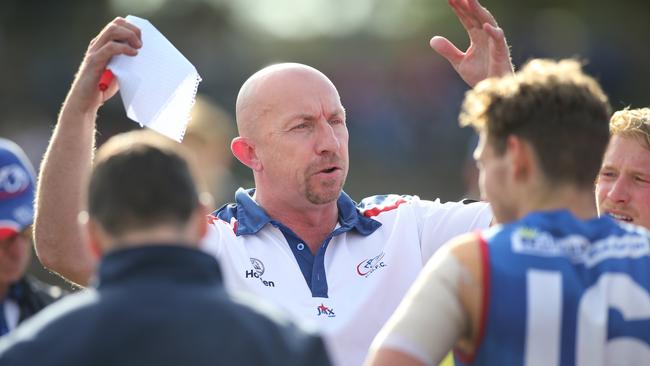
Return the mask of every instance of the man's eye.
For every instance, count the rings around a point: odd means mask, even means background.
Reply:
[[[600,174],[600,176],[608,178],[615,178],[616,176],[617,175],[613,172],[609,171],[602,171]]]

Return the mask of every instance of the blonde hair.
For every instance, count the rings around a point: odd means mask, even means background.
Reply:
[[[636,137],[645,142],[645,147],[650,150],[650,108],[642,108],[632,109],[626,108],[616,112],[611,116],[609,127],[611,135],[620,135]]]

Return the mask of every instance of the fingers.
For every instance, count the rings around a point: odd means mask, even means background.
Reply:
[[[477,1],[479,0],[467,0],[467,6],[468,12],[472,14],[478,23],[482,24],[487,23],[494,26],[497,26],[497,22],[490,12]]]
[[[96,37],[91,41],[83,63],[86,66],[81,68],[86,72],[90,72],[89,76],[98,79],[101,74],[112,57],[121,54],[131,56],[137,55],[138,49],[142,46],[140,29],[125,20],[124,18],[118,17],[104,27]]]
[[[141,40],[141,33],[140,29],[136,26],[126,21],[125,19],[119,17],[116,19],[119,19],[124,26],[132,31],[136,36],[139,44],[140,45],[136,47],[140,47],[142,45]]]
[[[443,37],[439,36],[434,36],[430,41],[430,46],[439,54],[450,62],[454,66],[458,65],[465,57],[465,53],[461,51],[454,45],[450,41]]]
[[[487,23],[483,24],[483,29],[493,40],[501,42],[502,40],[505,44],[505,38],[503,30],[500,28]]]
[[[136,48],[134,48],[128,44],[115,41],[111,41],[93,53],[89,53],[86,59],[87,62],[94,65],[97,65],[99,69],[103,70],[106,66],[111,58],[116,55],[125,54],[123,55],[133,56],[137,55],[138,51]]]
[[[491,63],[488,72],[488,76],[491,77],[495,76],[500,77],[505,75],[514,73],[514,68],[511,61],[509,48],[502,29],[486,23],[483,28],[490,38],[490,55]]]
[[[448,3],[454,12],[465,29],[469,32],[473,28],[480,27],[480,24],[475,21],[466,11],[465,0],[448,0]]]
[[[118,17],[108,24],[104,28],[96,38],[91,41],[88,52],[96,51],[109,42],[117,42],[126,43],[135,48],[139,48],[142,46],[140,29],[128,22],[124,18]]]
[[[134,56],[138,54],[138,49],[142,46],[140,29],[129,23],[123,18],[118,17],[104,27],[96,37],[91,41],[69,93],[64,106],[82,112],[96,111],[107,99],[114,95],[118,88],[117,84],[114,79],[105,91],[100,90],[99,83],[100,78],[111,58],[117,55],[123,55]]]
[[[483,24],[483,29],[489,36],[492,39],[494,46],[491,51],[494,57],[510,59],[509,50],[505,36],[503,31],[501,28],[493,26],[487,23]]]

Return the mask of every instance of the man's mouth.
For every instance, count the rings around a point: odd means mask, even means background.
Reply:
[[[630,216],[624,214],[611,212],[607,212],[607,214],[616,220],[626,222],[633,222],[633,218]]]
[[[335,167],[331,167],[323,169],[318,172],[322,173],[332,173],[340,168],[333,166]]]

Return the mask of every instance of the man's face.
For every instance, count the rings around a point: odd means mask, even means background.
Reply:
[[[348,133],[344,112],[338,93],[331,83],[318,75],[306,73],[285,74],[282,82],[275,85],[269,93],[268,107],[260,119],[260,127],[256,153],[262,163],[262,181],[256,184],[266,184],[266,190],[293,202],[308,202],[312,204],[323,204],[336,201],[340,193],[348,172]]]
[[[24,273],[28,265],[31,253],[31,228],[27,228],[20,233],[16,234],[4,239],[0,239],[0,285],[9,285],[20,279]]]
[[[599,215],[608,214],[620,221],[628,222],[650,228],[650,151],[641,139],[633,136],[614,135],[611,139],[605,154],[596,186],[596,195]]]
[[[497,221],[501,223],[509,222],[517,219],[516,212],[508,185],[508,177],[509,171],[507,153],[498,155],[493,146],[487,141],[487,137],[485,133],[481,133],[478,145],[474,153],[474,157],[477,163],[479,171],[479,186],[481,194],[481,199],[490,203],[494,215]]]

